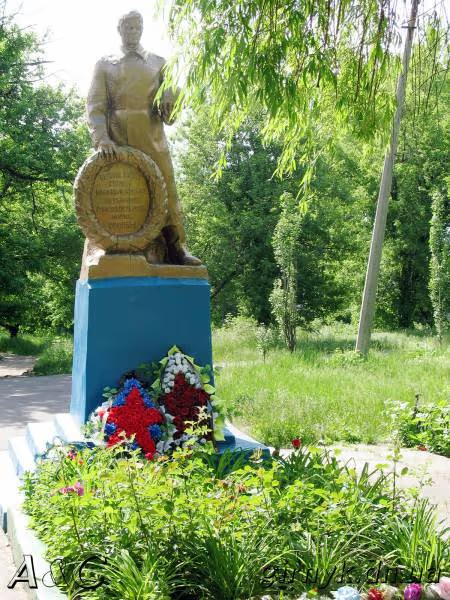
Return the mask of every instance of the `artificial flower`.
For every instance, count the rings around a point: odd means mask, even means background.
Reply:
[[[384,600],[384,597],[382,592],[376,588],[370,588],[367,594],[367,600]]]
[[[450,577],[444,576],[440,578],[439,582],[431,585],[430,587],[433,591],[437,593],[442,600],[450,600]]]
[[[422,585],[419,583],[410,583],[405,587],[404,592],[404,600],[420,600],[421,595],[422,591]]]
[[[332,592],[333,595],[336,600],[361,600],[360,594],[359,594],[358,590],[352,587],[348,586],[343,586]]]
[[[380,587],[380,591],[382,592],[384,600],[393,600],[398,594],[398,590],[396,587],[386,584],[382,584]]]

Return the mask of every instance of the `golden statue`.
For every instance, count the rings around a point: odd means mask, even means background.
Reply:
[[[120,157],[121,147],[126,146],[140,150],[155,162],[164,178],[167,194],[167,218],[159,240],[145,249],[144,253],[148,262],[154,264],[162,262],[192,266],[201,265],[201,261],[190,254],[186,246],[183,218],[174,179],[173,167],[164,130],[164,124],[172,124],[171,116],[177,93],[170,89],[165,91],[158,106],[155,102],[155,96],[163,81],[165,60],[144,50],[140,44],[144,21],[140,13],[133,11],[120,18],[118,30],[122,40],[121,54],[114,56],[107,56],[97,62],[87,100],[88,121],[95,146],[102,156],[113,161]]]

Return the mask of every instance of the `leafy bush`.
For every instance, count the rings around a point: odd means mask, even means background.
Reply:
[[[387,403],[387,412],[392,421],[394,431],[399,437],[402,443],[408,447],[414,447],[450,457],[450,405],[444,401],[422,405],[419,405],[419,397],[417,396],[414,406],[404,402],[392,401]]]
[[[257,347],[261,353],[263,357],[263,362],[265,362],[267,354],[271,348],[276,347],[278,340],[278,332],[272,327],[262,324],[257,327],[256,331]]]
[[[34,367],[33,372],[36,375],[43,375],[66,374],[71,372],[72,368],[72,360],[73,342],[71,338],[57,337],[47,344]]]
[[[449,565],[449,548],[442,541],[446,532],[436,526],[432,510],[427,503],[411,503],[395,492],[390,476],[365,468],[361,474],[341,464],[327,451],[313,448],[296,450],[287,458],[276,457],[263,462],[257,454],[245,462],[227,454],[219,458],[203,447],[177,451],[170,460],[143,461],[137,450],[126,455],[118,448],[85,448],[77,452],[63,446],[52,449],[50,458],[40,461],[35,472],[26,474],[24,510],[31,516],[31,525],[47,546],[49,559],[65,558],[58,581],[63,587],[64,577],[69,598],[126,600],[130,598],[230,600],[250,598],[268,593],[298,594],[314,586],[325,590],[336,589],[338,576],[346,569],[354,583],[365,586],[368,571],[379,566],[397,566],[419,574],[424,565],[445,570]],[[98,589],[84,590],[76,572],[83,558],[93,555],[100,557],[83,575],[83,581],[104,577]],[[307,580],[313,572],[316,582]]]

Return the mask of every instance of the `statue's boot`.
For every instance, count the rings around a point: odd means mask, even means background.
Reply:
[[[167,263],[167,252],[166,241],[164,235],[160,234],[157,238],[152,241],[144,250],[144,255],[148,263],[156,265]]]
[[[158,256],[154,251],[152,248],[146,248],[144,252],[144,255],[148,263],[156,265],[161,264],[161,261]]]
[[[183,265],[196,266],[203,265],[200,259],[191,254],[185,245],[179,244],[177,251],[178,251],[178,258],[179,262]]]
[[[175,227],[170,226],[164,229],[164,234],[167,242],[168,252],[170,260],[176,264],[179,264],[189,266],[198,266],[202,264],[201,260],[190,253],[185,244],[181,243],[178,233]]]

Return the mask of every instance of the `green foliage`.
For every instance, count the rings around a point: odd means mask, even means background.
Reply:
[[[278,332],[273,329],[272,327],[261,324],[256,328],[256,332],[257,348],[261,353],[263,357],[263,363],[269,350],[275,346],[278,340]]]
[[[70,329],[72,320],[73,290],[82,249],[82,237],[76,224],[72,202],[72,183],[79,165],[89,146],[87,131],[82,123],[83,103],[74,93],[44,84],[42,67],[43,61],[40,43],[34,35],[18,27],[3,11],[0,20],[0,87],[2,91],[0,103],[0,324],[16,336],[18,330],[50,328],[64,330]]]
[[[290,352],[294,351],[296,344],[296,329],[300,321],[299,308],[297,304],[297,292],[298,256],[300,249],[299,241],[302,223],[302,216],[297,203],[292,194],[286,193],[280,198],[281,210],[278,222],[275,228],[272,240],[275,259],[281,273],[281,278],[275,280],[273,289],[270,298],[274,318],[284,339],[286,346]]]
[[[432,205],[432,214],[430,230],[430,250],[431,254],[430,265],[430,279],[429,284],[430,296],[433,307],[434,322],[439,341],[442,342],[443,336],[450,323],[450,222],[449,217],[450,211],[446,210],[446,205],[448,205],[448,199],[438,190],[434,191]],[[450,179],[448,179],[449,192],[450,190]]]
[[[369,137],[389,124],[393,107],[392,78],[397,73],[398,59],[390,52],[399,40],[394,14],[394,7],[377,2],[347,2],[319,0],[313,3],[288,2],[281,5],[274,1],[248,0],[210,2],[173,0],[170,15],[170,26],[180,45],[180,54],[187,75],[184,93],[192,109],[199,110],[208,100],[212,106],[212,125],[225,132],[229,141],[257,104],[265,112],[264,142],[281,141],[283,148],[278,167],[279,172],[294,171],[300,162],[308,163],[306,182],[311,174],[310,168],[317,157],[317,139],[320,146],[326,146],[343,127],[354,131],[357,136]],[[224,156],[219,166],[225,166],[226,160]]]
[[[271,243],[282,208],[278,199],[287,192],[296,197],[308,170],[299,160],[289,177],[282,180],[271,176],[283,151],[284,135],[267,140],[268,117],[258,98],[251,97],[251,109],[240,114],[239,126],[227,145],[228,125],[221,134],[215,134],[209,123],[218,112],[213,91],[200,106],[196,106],[183,134],[188,143],[180,146],[179,157],[180,190],[186,212],[190,244],[208,266],[213,287],[212,300],[214,322],[221,323],[227,313],[249,315],[267,324],[271,315],[270,292],[279,274]],[[450,139],[449,106],[448,54],[445,24],[424,15],[416,34],[394,178],[377,299],[376,326],[382,328],[414,327],[415,323],[432,324],[432,310],[428,290],[430,252],[429,243],[432,191],[445,187]],[[296,158],[300,158],[302,151],[314,150],[314,177],[308,181],[311,201],[307,204],[304,196],[300,196],[302,206],[309,204],[298,231],[296,302],[301,308],[299,314],[307,323],[317,318],[330,322],[337,318],[346,322],[356,322],[358,318],[383,156],[386,147],[377,139],[364,144],[354,133],[337,130],[327,139],[328,125],[332,120],[325,103],[314,117],[314,145],[295,131],[296,143],[303,145]],[[230,6],[227,18],[218,7],[205,3],[198,15],[201,23],[203,11],[218,10],[214,21],[232,17],[241,5]],[[223,152],[222,180],[211,179],[212,165],[219,163]],[[220,85],[225,85],[226,76],[214,55],[211,68],[220,71]],[[213,39],[220,31],[205,31],[197,39]],[[265,4],[254,13],[260,15],[264,26],[264,12],[270,5]],[[239,57],[230,55],[222,59],[236,62]],[[198,52],[195,56],[195,67],[201,69]],[[180,11],[190,11],[194,4],[188,3]],[[231,27],[241,27],[239,18]],[[240,86],[243,77],[234,82]],[[371,113],[361,109],[365,117]],[[237,66],[244,69],[245,61]],[[251,24],[249,34],[255,33]]]
[[[418,395],[413,406],[409,403],[394,401],[387,402],[387,416],[391,419],[392,427],[404,445],[408,447],[416,447],[446,456],[450,458],[450,406],[444,399],[435,403],[420,404]]]
[[[420,573],[423,561],[437,569],[449,568],[449,548],[443,542],[446,531],[435,524],[433,511],[425,500],[419,507],[398,492],[393,498],[391,477],[377,470],[370,472],[367,465],[359,475],[349,466],[340,463],[329,452],[315,448],[298,450],[289,457],[262,461],[256,456],[231,471],[218,473],[209,461],[210,451],[200,448],[176,452],[171,460],[143,462],[136,451],[124,458],[118,449],[87,449],[68,455],[68,447],[60,446],[50,451],[49,458],[40,462],[35,472],[26,474],[24,485],[25,498],[24,509],[30,517],[31,526],[46,545],[48,559],[63,557],[66,566],[63,572],[69,585],[69,598],[103,599],[150,598],[193,598],[205,600],[236,600],[269,593],[300,594],[311,586],[308,577],[313,573],[325,591],[337,588],[336,581],[344,564],[360,587],[365,587],[368,569],[373,568],[374,558],[385,566],[398,565],[410,572]],[[82,591],[76,568],[88,554],[105,557],[106,567],[99,561],[89,569],[89,582],[103,574],[103,583],[96,591]],[[60,491],[77,482],[81,493]],[[410,548],[420,535],[419,552]]]
[[[314,198],[303,217],[298,211],[294,198],[302,172],[283,182],[271,177],[278,150],[275,145],[264,147],[261,140],[261,116],[252,117],[242,127],[227,155],[227,164],[219,181],[210,178],[210,166],[220,154],[221,139],[212,135],[207,125],[207,111],[203,111],[184,126],[183,135],[189,143],[177,146],[178,181],[186,218],[189,244],[194,252],[203,259],[208,268],[212,285],[212,315],[215,323],[222,324],[227,314],[245,314],[265,323],[271,322],[271,306],[269,300],[274,280],[280,273],[274,254],[272,240],[283,205],[279,198],[290,192],[289,207],[285,207],[284,222],[289,226],[290,213],[300,229],[290,231],[296,238],[297,251],[294,259],[299,274],[296,280],[296,302],[301,308],[298,316],[304,326],[316,318],[344,314],[348,318],[348,306],[360,300],[366,258],[364,246],[370,239],[371,194],[376,195],[376,182],[367,172],[374,162],[374,155],[366,156],[362,165],[357,160],[363,150],[347,140],[336,146],[334,153],[319,160],[316,167],[317,177],[312,183]]]
[[[184,209],[189,243],[191,248],[207,265],[212,285],[212,315],[215,322],[222,323],[228,313],[241,313],[253,316],[266,324],[270,319],[270,308],[268,299],[276,271],[271,245],[271,235],[277,220],[275,201],[284,185],[272,179],[274,159],[278,151],[275,147],[263,148],[259,132],[260,118],[249,119],[246,127],[236,137],[233,145],[228,154],[228,167],[219,181],[211,179],[210,167],[220,154],[221,138],[212,135],[208,123],[208,112],[204,110],[184,126],[181,137],[188,140],[188,145],[184,141],[178,148],[178,186]]]
[[[170,591],[175,588],[175,581],[169,570],[171,565],[169,560],[165,560],[149,548],[143,556],[134,558],[129,549],[122,549],[115,556],[109,557],[105,565],[101,564],[98,568],[92,570],[92,584],[96,585],[102,577],[108,581],[109,597],[126,600],[135,600],[141,598],[147,600],[170,600]]]
[[[450,81],[447,76],[449,55],[448,42],[448,25],[439,22],[435,16],[430,16],[430,21],[418,28],[416,42],[413,48],[405,108],[401,128],[387,226],[387,255],[383,265],[384,270],[382,288],[383,298],[378,317],[378,323],[393,327],[411,327],[416,323],[433,323],[432,308],[428,291],[430,272],[430,249],[429,242],[433,195],[436,189],[445,190],[445,179],[448,175],[448,162],[450,143]]]
[[[36,375],[50,375],[71,373],[72,369],[72,364],[73,340],[69,337],[57,337],[49,340],[39,357],[32,372]]]
[[[13,337],[0,330],[0,352],[5,353],[9,353],[21,355],[32,355],[37,356],[42,352],[48,343],[48,339],[46,337],[26,334]]]

